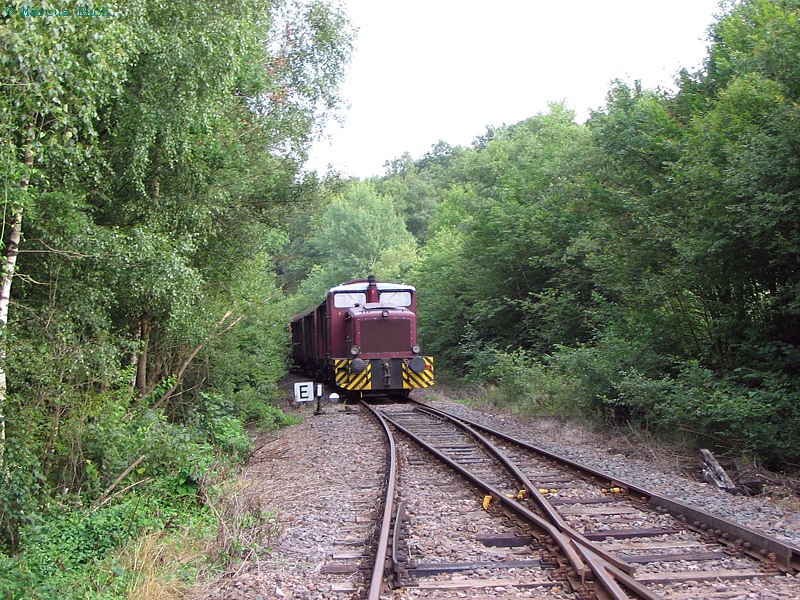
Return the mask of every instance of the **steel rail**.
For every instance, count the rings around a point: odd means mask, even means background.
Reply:
[[[381,425],[387,438],[389,446],[389,469],[387,477],[385,500],[380,532],[377,544],[376,554],[368,592],[368,600],[380,600],[383,584],[387,550],[389,543],[389,535],[392,521],[395,495],[397,474],[396,445],[390,428],[383,416],[362,400],[360,404],[370,412],[378,421]],[[395,527],[400,526],[396,522]]]
[[[426,405],[418,404],[418,410],[449,421],[473,436],[493,455],[520,480],[545,513],[550,521],[564,535],[569,538],[610,598],[628,598],[618,585],[619,582],[645,600],[660,600],[662,597],[639,582],[632,576],[635,568],[627,562],[599,547],[565,522],[559,513],[522,471],[509,457],[467,423],[459,419],[453,419],[453,415]]]
[[[617,556],[598,547],[571,526],[567,524],[555,508],[514,462],[494,444],[469,425],[461,421],[451,421],[453,416],[432,407],[426,406],[418,409],[436,416],[446,418],[479,441],[482,446],[500,462],[517,478],[553,524],[568,537],[586,547],[592,548],[593,552],[622,571],[631,574],[635,571],[635,567]]]
[[[482,479],[431,445],[388,415],[383,416],[395,427],[441,461],[470,481],[514,512],[543,531],[554,540],[564,553],[575,572],[582,579],[586,579],[589,574],[594,574],[594,568],[588,567],[573,544],[575,541],[553,524],[515,500],[506,496],[502,491]],[[604,584],[607,579],[604,573],[597,573],[597,579],[609,593],[608,597],[614,600],[630,600],[624,592],[617,593],[617,588],[607,589]],[[602,564],[614,569],[604,558],[593,553],[595,564]],[[657,600],[662,597],[651,594],[645,598]],[[617,573],[624,574],[621,570],[615,569]]]
[[[399,586],[401,582],[401,569],[399,557],[400,553],[400,540],[402,524],[405,517],[405,504],[401,500],[398,504],[394,520],[394,530],[392,538],[392,555],[391,562],[395,585]]]
[[[739,540],[752,546],[744,549],[752,556],[762,561],[772,555],[776,564],[791,572],[800,572],[800,548],[791,544],[763,534],[758,531],[727,520],[681,502],[672,498],[660,495],[632,483],[584,465],[494,429],[465,418],[452,415],[444,411],[439,411],[476,429],[513,443],[582,472],[591,477],[606,481],[611,485],[617,485],[640,496],[647,501],[650,506],[664,510],[694,529],[707,530],[718,533],[718,538],[725,534],[727,538],[720,539],[721,543],[728,544]],[[417,400],[411,401],[428,409],[433,408]]]

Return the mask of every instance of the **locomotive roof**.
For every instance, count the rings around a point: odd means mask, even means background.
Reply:
[[[330,289],[329,293],[360,291],[364,291],[368,290],[369,280],[359,280],[336,286]],[[381,282],[376,282],[377,290],[408,291],[415,291],[415,287],[404,284]]]

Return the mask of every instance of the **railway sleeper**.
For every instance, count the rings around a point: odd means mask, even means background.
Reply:
[[[468,562],[417,563],[407,568],[407,573],[410,578],[420,578],[440,574],[482,570],[525,569],[542,569],[542,562],[537,559],[526,560],[484,561]]]

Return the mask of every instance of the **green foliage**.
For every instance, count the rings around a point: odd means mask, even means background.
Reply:
[[[131,49],[131,32],[124,20],[111,16],[80,20],[76,18],[27,18],[22,15],[22,3],[12,3],[13,15],[4,17],[4,51],[0,59],[0,83],[3,92],[0,96],[0,134],[3,169],[16,169],[12,161],[24,162],[23,149],[27,149],[40,165],[59,164],[59,170],[71,179],[75,170],[84,167],[86,159],[92,156],[97,140],[97,113],[120,88]],[[34,175],[32,182],[36,188],[47,189],[49,185],[47,170]],[[117,6],[113,3],[106,5],[110,13],[117,13]],[[6,194],[15,192],[19,185],[6,186]],[[98,172],[89,166],[90,173]]]
[[[228,396],[233,396],[246,389],[255,394],[258,402],[270,402],[279,394],[278,381],[285,371],[288,351],[288,330],[286,326],[290,312],[271,274],[271,257],[267,250],[251,254],[251,259],[224,276],[232,278],[222,297],[222,289],[217,293],[220,314],[226,307],[239,307],[242,318],[233,329],[216,340],[207,351],[210,371],[207,381],[212,388],[223,392]]]
[[[3,509],[0,513],[0,550],[18,547],[21,541],[19,536],[23,526],[29,526],[40,520],[40,507],[44,500],[46,492],[46,481],[42,471],[42,467],[36,455],[14,438],[7,440],[0,473],[0,499]]]
[[[220,394],[201,392],[201,397],[204,401],[202,416],[202,427],[213,445],[225,454],[230,456],[237,462],[244,461],[252,451],[252,440],[245,430],[242,423],[233,412],[233,403]]]
[[[442,194],[452,179],[452,175],[448,168],[462,152],[462,148],[454,148],[441,140],[432,147],[430,151],[418,161],[414,161],[408,153],[397,159],[387,163],[387,176],[374,182],[379,192],[393,198],[395,205],[404,218],[408,230],[414,235],[418,242],[423,243],[427,240],[428,228],[437,206],[442,199]]]
[[[496,132],[482,146],[455,157],[451,164],[460,177],[469,178],[468,185],[451,185],[437,206],[426,247],[412,275],[420,290],[422,331],[437,331],[434,339],[427,341],[429,352],[455,357],[461,340],[487,343],[500,347],[520,347],[545,351],[554,343],[539,332],[544,320],[549,326],[557,320],[537,310],[537,305],[553,286],[582,300],[591,293],[591,283],[583,272],[579,254],[569,243],[581,233],[582,165],[590,159],[590,141],[585,129],[574,123],[574,114],[555,104],[548,112]],[[559,322],[576,324],[569,332],[579,340],[590,335],[576,310],[559,317]]]
[[[253,424],[263,431],[270,431],[300,423],[301,418],[287,414],[277,407],[271,404],[260,395],[257,390],[245,387],[236,392],[233,398],[233,402],[236,413],[244,422]]]
[[[800,282],[796,266],[800,261],[797,103],[800,99],[796,62],[788,59],[800,41],[796,0],[743,0],[724,5],[725,12],[710,29],[712,43],[703,72],[681,72],[677,94],[642,89],[639,83],[614,82],[604,108],[593,113],[585,126],[574,124],[574,116],[561,106],[512,126],[488,130],[472,147],[446,157],[425,195],[436,200],[419,259],[410,274],[420,293],[420,329],[439,368],[489,386],[496,401],[542,412],[568,410],[608,424],[629,422],[696,443],[717,443],[719,447],[787,465],[797,463],[795,389],[798,384],[797,358],[800,354]],[[407,159],[394,162],[380,189],[409,194],[404,184],[425,169]]]
[[[15,554],[0,555],[0,587],[13,591],[14,597],[47,598],[122,597],[135,575],[107,558],[122,545],[147,531],[201,524],[210,517],[199,501],[214,490],[209,488],[220,472],[245,460],[252,450],[252,440],[234,411],[234,403],[219,393],[205,392],[200,395],[204,402],[195,426],[169,421],[162,412],[136,406],[123,393],[94,399],[93,408],[82,424],[71,423],[66,446],[80,444],[81,463],[71,484],[79,487],[80,494],[64,493],[58,503],[43,504],[45,482],[33,453],[20,451],[15,443],[9,446],[2,478],[14,484],[3,487],[8,508],[3,514],[4,547]],[[292,422],[277,409],[260,407],[262,420],[275,427]],[[125,479],[117,479],[141,455],[145,457]],[[59,459],[70,458],[64,447],[56,444]]]
[[[733,446],[742,454],[759,457],[768,467],[779,468],[796,459],[800,433],[800,396],[793,381],[785,376],[741,369],[721,379],[710,370],[695,363],[690,363],[684,367],[664,402],[652,407],[663,429],[688,431],[701,442],[714,445],[725,450]]]
[[[786,86],[794,99],[800,95],[800,85],[798,81],[798,66],[793,58],[800,48],[800,26],[796,17],[800,4],[795,0],[746,0],[737,2],[710,27],[712,45],[702,73],[695,75],[701,86],[701,91],[711,97],[729,85],[732,79],[748,73],[759,73]]]
[[[276,283],[276,256],[288,239],[282,223],[290,208],[319,194],[319,180],[300,171],[313,135],[338,105],[338,87],[351,51],[352,29],[338,5],[320,1],[248,0],[244,4],[215,6],[214,18],[187,2],[165,7],[151,0],[104,4],[109,17],[23,17],[19,2],[3,20],[3,51],[0,60],[0,166],[6,207],[3,245],[7,245],[10,219],[24,227],[7,328],[0,332],[0,370],[7,376],[8,390],[0,390],[0,406],[9,440],[0,447],[0,548],[14,555],[0,557],[0,588],[16,597],[120,597],[134,575],[105,563],[102,557],[144,530],[179,522],[176,512],[202,513],[196,502],[218,464],[244,460],[252,449],[242,418],[273,428],[291,422],[273,403],[285,368],[287,311]]]
[[[171,486],[157,486],[148,491],[144,491],[131,495],[121,502],[110,504],[94,509],[55,505],[39,518],[38,524],[24,527],[24,551],[14,556],[0,554],[0,587],[14,598],[46,599],[51,598],[122,598],[135,577],[134,573],[114,560],[113,555],[120,546],[147,531],[164,531],[168,528],[188,527],[203,528],[210,522],[209,513],[194,502],[195,497],[177,496]]]
[[[567,414],[567,406],[561,403],[564,395],[560,393],[562,384],[546,366],[540,363],[528,353],[519,350],[514,352],[487,352],[486,360],[488,369],[480,378],[492,387],[483,391],[482,396],[496,405],[510,408],[531,415],[558,415]]]
[[[391,197],[378,193],[372,183],[354,183],[347,186],[344,192],[335,196],[331,201],[312,221],[312,232],[307,242],[308,251],[316,258],[316,263],[300,286],[299,294],[295,301],[300,310],[319,301],[330,287],[353,279],[365,277],[369,274],[375,274],[379,279],[388,281],[402,279],[415,260],[417,249],[413,235],[408,231]]]

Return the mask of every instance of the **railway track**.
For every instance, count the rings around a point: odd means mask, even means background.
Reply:
[[[369,599],[376,600],[387,586],[436,591],[437,597],[480,597],[481,590],[491,590],[491,597],[628,598],[748,598],[744,586],[757,578],[800,571],[800,549],[764,535],[545,452],[516,439],[418,403],[370,407],[364,405],[383,425],[389,440],[395,431],[403,434],[387,455],[386,499],[373,562]],[[425,510],[431,495],[452,497],[451,511],[431,514]],[[458,540],[459,552],[453,553],[453,544],[439,545],[443,535]]]

